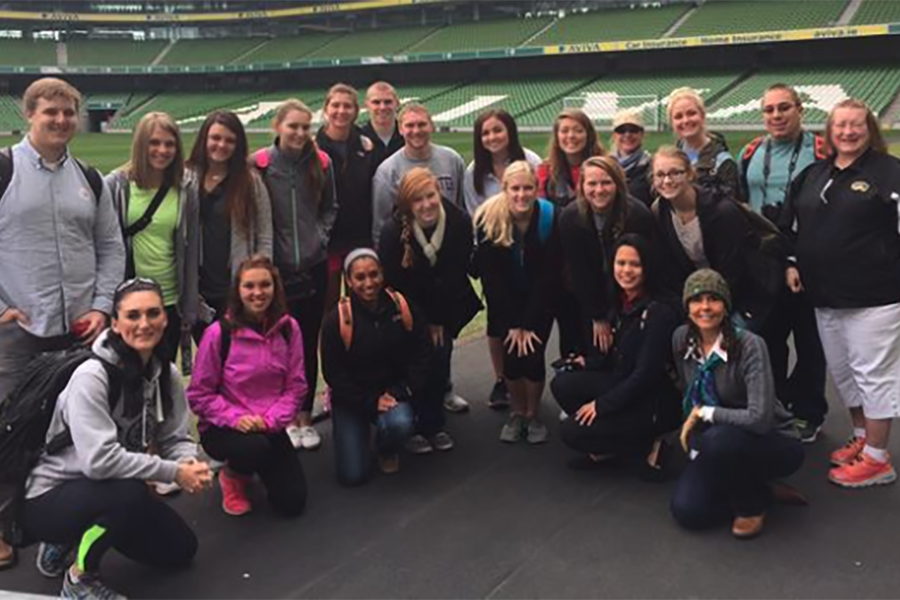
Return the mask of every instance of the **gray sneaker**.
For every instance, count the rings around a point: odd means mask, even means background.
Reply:
[[[521,440],[523,435],[523,431],[525,427],[525,418],[519,414],[511,414],[501,430],[500,441],[508,443],[515,443]]]
[[[463,413],[469,411],[469,402],[451,391],[444,396],[443,403],[444,407],[448,412],[457,413]]]
[[[41,542],[39,545],[36,558],[36,568],[42,575],[48,578],[57,578],[63,575],[67,568],[73,561],[73,546],[69,545],[64,545]]]
[[[83,573],[80,577],[78,582],[73,582],[71,578],[71,574],[68,570],[65,575],[60,597],[68,599],[87,600],[127,600],[127,598],[108,587],[101,580],[98,575],[89,573]]]
[[[432,446],[439,451],[450,451],[454,446],[454,442],[451,436],[445,431],[440,431],[432,437],[430,441]]]
[[[407,440],[405,447],[407,451],[413,454],[422,455],[431,453],[434,449],[428,439],[421,435],[417,434]]]
[[[532,419],[528,422],[527,429],[527,441],[531,444],[538,444],[545,443],[548,439],[549,436],[547,427],[537,419]]]

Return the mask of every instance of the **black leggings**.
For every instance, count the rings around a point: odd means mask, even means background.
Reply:
[[[542,343],[534,343],[535,351],[525,357],[520,357],[510,351],[510,346],[504,345],[505,352],[504,357],[504,376],[507,380],[514,381],[523,378],[531,382],[543,382],[546,377],[546,370],[545,359],[547,344],[552,328],[553,316],[547,316],[544,322],[540,323],[534,332],[540,339]],[[499,337],[505,341],[509,330],[505,330]]]
[[[211,426],[201,432],[200,438],[205,451],[213,458],[227,463],[229,468],[239,475],[251,476],[257,473],[266,488],[268,500],[275,511],[286,516],[296,516],[303,512],[307,497],[307,486],[303,469],[299,459],[285,431],[268,434],[260,433],[242,433],[236,430]]]
[[[111,547],[136,562],[159,567],[185,567],[191,562],[198,549],[198,542],[194,533],[181,516],[168,505],[152,494],[146,482],[139,480],[111,480],[97,481],[84,478],[65,482],[39,497],[27,500],[24,505],[23,524],[27,540],[66,545],[80,544],[78,567],[87,572],[96,572],[103,556]]]
[[[288,300],[288,309],[291,316],[297,321],[301,331],[303,339],[305,374],[308,390],[306,397],[301,399],[299,412],[312,412],[316,392],[318,377],[318,357],[319,334],[324,313],[327,282],[327,260],[310,269],[310,275],[314,291],[309,297]]]

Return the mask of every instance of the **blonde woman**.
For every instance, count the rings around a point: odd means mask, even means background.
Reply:
[[[503,191],[487,200],[475,213],[476,241],[475,262],[481,277],[488,304],[488,335],[504,339],[504,372],[511,398],[511,413],[499,436],[502,442],[515,443],[524,437],[533,444],[546,442],[548,435],[546,426],[539,421],[537,412],[545,381],[545,351],[554,316],[555,301],[559,292],[561,259],[559,236],[556,230],[556,208],[550,201],[538,199],[536,175],[526,161],[516,161],[508,166],[503,177]]]
[[[109,175],[106,180],[111,192],[126,246],[127,265],[123,277],[138,277],[156,280],[162,289],[168,324],[163,337],[164,354],[172,362],[178,351],[181,332],[188,332],[197,319],[199,299],[198,290],[199,225],[196,193],[184,181],[184,158],[180,130],[172,118],[164,112],[150,112],[139,121],[134,131],[130,161]]]

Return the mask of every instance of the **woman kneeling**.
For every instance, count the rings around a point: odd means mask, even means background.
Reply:
[[[174,482],[191,494],[204,488],[212,481],[208,464],[196,460],[196,445],[189,436],[189,416],[179,373],[166,359],[161,343],[167,322],[162,290],[153,280],[133,279],[121,284],[115,293],[112,326],[94,342],[92,349],[96,356],[79,365],[57,401],[46,440],[55,440],[70,433],[72,443],[55,452],[44,452],[28,480],[22,523],[26,538],[43,541],[38,552],[38,569],[49,578],[65,575],[61,596],[65,598],[122,598],[102,582],[98,575],[101,558],[112,548],[140,563],[164,567],[183,567],[190,563],[199,547],[196,536],[183,518],[150,491],[147,481]],[[69,570],[65,571],[72,554],[76,557]]]
[[[685,284],[683,298],[689,321],[674,333],[673,350],[680,377],[685,384],[684,406],[689,413],[681,434],[682,445],[692,459],[677,483],[671,503],[672,516],[684,527],[697,530],[733,518],[733,535],[750,539],[761,532],[766,510],[775,493],[784,493],[784,486],[773,486],[772,480],[788,476],[796,471],[803,462],[804,454],[790,415],[775,396],[773,377],[766,345],[762,339],[749,331],[736,329],[729,316],[732,311],[730,290],[721,275],[709,269],[702,269],[689,276]]]
[[[287,312],[284,292],[278,271],[267,257],[256,255],[243,261],[238,270],[228,303],[228,311],[225,318],[207,329],[199,347],[192,381],[187,393],[192,409],[199,418],[198,428],[204,449],[212,458],[227,463],[219,475],[224,512],[237,516],[252,510],[246,490],[254,475],[258,475],[266,488],[269,502],[275,511],[286,516],[299,515],[304,509],[307,493],[304,472],[286,431],[296,415],[300,400],[307,391],[304,369],[303,339],[298,324]]]

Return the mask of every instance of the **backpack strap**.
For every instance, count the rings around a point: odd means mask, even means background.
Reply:
[[[0,200],[10,185],[13,173],[13,165],[12,150],[10,146],[0,150]]]
[[[352,342],[353,328],[352,306],[349,297],[344,296],[339,299],[338,306],[339,333],[345,348],[348,351]]]
[[[94,195],[95,201],[99,204],[102,195],[103,187],[103,179],[99,171],[80,160],[76,158],[75,161],[87,180]]]
[[[230,350],[232,339],[232,327],[229,321],[224,317],[219,320],[220,328],[220,347],[219,345],[220,361],[221,367],[224,369]]]
[[[271,164],[270,148],[263,148],[256,151],[253,155],[253,163],[260,172],[264,174]]]
[[[828,156],[826,152],[825,141],[824,137],[818,133],[814,133],[814,155],[817,160],[825,160]]]
[[[328,170],[330,167],[331,160],[329,155],[324,151],[316,147],[318,157],[323,170]]]
[[[541,198],[537,200],[539,212],[538,232],[540,244],[544,244],[548,240],[552,231],[555,205],[548,200]]]
[[[413,325],[413,321],[411,311],[408,302],[402,294],[390,288],[386,288],[385,290],[392,300],[399,311],[404,329],[408,332],[412,331]]]

